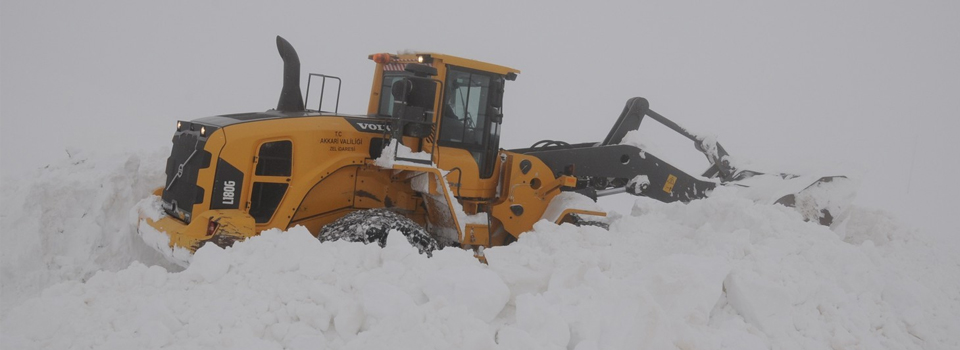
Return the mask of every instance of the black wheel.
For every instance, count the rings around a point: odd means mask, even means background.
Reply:
[[[317,237],[322,241],[333,241],[342,239],[351,242],[376,243],[383,247],[386,243],[387,236],[391,229],[395,229],[403,234],[411,245],[421,252],[429,255],[439,247],[437,241],[432,237],[418,224],[407,217],[387,209],[379,208],[375,209],[360,210],[353,212],[323,227]]]

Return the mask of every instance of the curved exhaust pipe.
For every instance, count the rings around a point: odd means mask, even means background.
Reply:
[[[278,104],[276,110],[283,112],[301,112],[305,110],[304,104],[299,83],[300,83],[300,63],[298,55],[293,47],[288,41],[277,35],[277,45],[279,53],[284,63],[283,78],[283,85]]]

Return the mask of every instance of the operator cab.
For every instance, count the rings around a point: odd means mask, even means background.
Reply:
[[[397,102],[396,87],[406,81],[414,82],[410,90],[405,106],[424,109],[425,118],[432,126],[429,144],[434,140],[442,153],[456,154],[460,152],[443,152],[444,148],[460,149],[467,152],[478,170],[479,179],[491,179],[496,167],[502,119],[503,88],[506,80],[514,80],[520,71],[514,69],[447,55],[435,54],[420,54],[400,55],[377,54],[369,56],[379,65],[372,92],[370,111],[375,115],[396,117]],[[436,72],[433,76],[425,77],[424,67],[434,68]],[[434,152],[430,147],[423,147],[421,151]],[[441,168],[460,167],[456,165]]]

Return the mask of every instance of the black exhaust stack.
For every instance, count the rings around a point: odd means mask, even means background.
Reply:
[[[305,110],[304,104],[299,84],[300,64],[298,55],[293,47],[288,41],[277,35],[277,45],[279,53],[284,63],[283,84],[281,93],[277,107],[277,110],[283,112],[301,112]]]

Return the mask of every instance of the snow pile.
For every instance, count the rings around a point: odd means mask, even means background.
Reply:
[[[639,129],[626,132],[620,144],[633,146],[641,149],[640,157],[645,159],[647,151],[648,152],[658,155],[670,154],[665,152],[665,148],[648,138],[643,137]]]
[[[633,214],[613,223],[609,233],[564,226],[557,228],[541,226],[512,246],[486,251],[491,267],[501,273],[515,295],[517,323],[501,329],[500,338],[516,333],[511,339],[528,344],[554,343],[586,348],[609,349],[641,348],[752,349],[781,348],[813,349],[824,348],[957,348],[960,307],[960,269],[954,254],[893,225],[884,214],[859,210],[848,221],[846,242],[825,227],[801,222],[799,215],[788,208],[762,205],[719,192],[713,198],[684,205],[638,202]]]
[[[947,245],[927,241],[924,235],[901,228],[885,213],[855,208],[843,233],[802,221],[799,214],[787,207],[757,204],[722,188],[711,198],[684,205],[638,200],[632,214],[613,220],[609,231],[594,227],[559,226],[543,221],[513,245],[484,250],[489,265],[482,264],[469,252],[449,247],[429,258],[416,252],[399,233],[390,234],[386,248],[347,242],[319,242],[302,228],[270,231],[224,250],[211,245],[198,250],[190,267],[180,272],[134,262],[127,269],[109,271],[145,246],[109,244],[134,237],[129,220],[111,207],[91,214],[104,224],[97,227],[68,213],[99,210],[107,203],[134,206],[135,179],[109,176],[115,172],[140,174],[127,158],[121,167],[97,171],[52,171],[48,177],[75,178],[106,187],[66,202],[50,194],[21,210],[35,215],[14,225],[20,235],[47,241],[61,234],[48,226],[71,217],[78,225],[62,225],[81,242],[105,242],[64,247],[44,245],[21,239],[23,254],[4,246],[4,301],[13,293],[18,302],[0,319],[2,348],[104,348],[357,349],[382,348],[555,349],[829,349],[833,348],[960,349],[960,262]],[[8,261],[23,261],[31,254],[50,263],[45,280],[35,278],[37,269],[8,269]],[[69,197],[73,193],[41,177],[23,191],[54,190]],[[23,289],[6,289],[10,284],[45,290],[35,299]],[[105,268],[87,280],[82,270]],[[120,181],[127,190],[111,190],[111,181]],[[13,238],[4,219],[4,239]],[[56,275],[71,268],[79,273]]]
[[[548,222],[555,222],[560,219],[565,210],[572,208],[604,213],[604,209],[599,205],[588,197],[578,193],[572,192],[562,192],[553,198],[545,210],[542,219]],[[592,220],[607,222],[606,217],[578,214],[582,217],[586,217]]]
[[[2,312],[22,302],[24,298],[38,294],[43,288],[64,281],[82,281],[101,270],[117,270],[128,267],[133,260],[153,264],[166,264],[163,258],[142,243],[135,233],[136,214],[130,210],[135,204],[164,182],[163,167],[167,150],[147,154],[121,155],[92,155],[77,151],[68,151],[69,159],[35,171],[29,178],[17,179],[4,178],[0,213],[2,221],[2,263],[0,269],[2,280]]]
[[[321,243],[300,226],[287,232],[273,230],[225,250],[210,244],[198,250],[190,267],[180,273],[169,273],[160,267],[147,267],[137,262],[124,271],[99,273],[85,283],[75,282],[61,284],[46,290],[41,298],[30,300],[3,319],[4,348],[87,348],[124,349],[174,347],[181,348],[277,349],[351,348],[489,348],[494,346],[494,330],[489,325],[508,301],[510,292],[501,279],[464,250],[438,250],[430,260],[408,245],[401,234],[394,232],[389,238],[387,248],[339,241]]]
[[[430,162],[433,160],[431,154],[424,152],[414,152],[407,146],[392,139],[384,148],[380,156],[373,161],[375,165],[385,168],[393,168],[394,164],[421,166],[423,164],[407,161],[408,160],[425,161]]]

